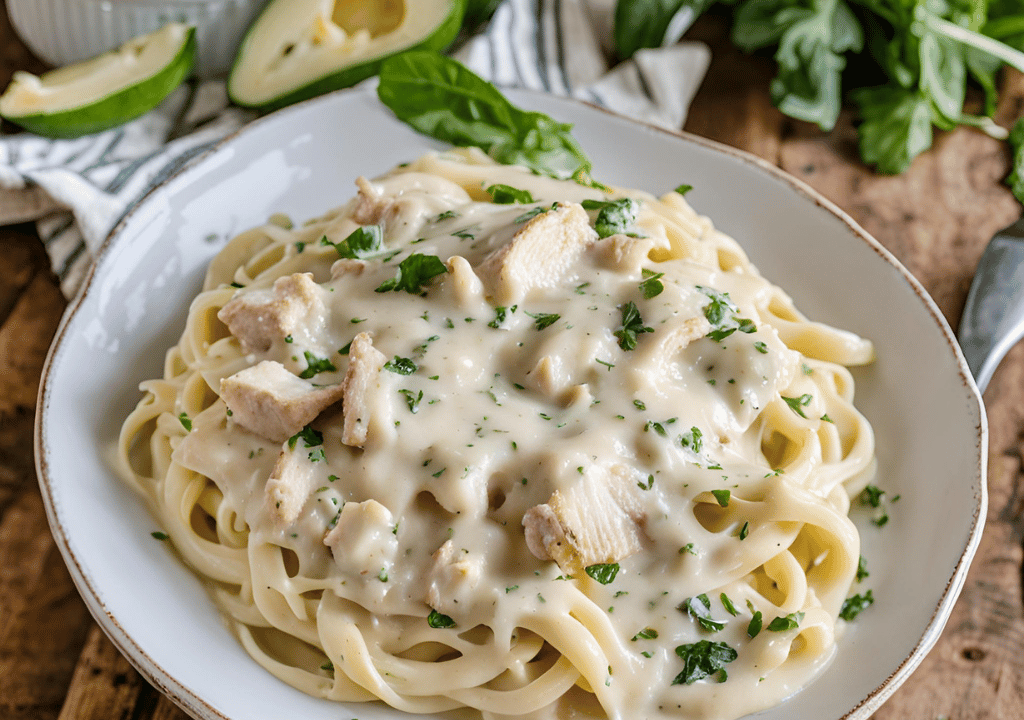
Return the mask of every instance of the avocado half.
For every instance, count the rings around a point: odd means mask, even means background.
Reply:
[[[195,28],[177,23],[171,23],[156,31],[130,40],[117,49],[83,62],[50,71],[38,76],[18,71],[0,99],[0,116],[36,134],[56,138],[73,138],[102,131],[124,123],[153,109],[191,73],[196,53]]]
[[[228,80],[228,94],[232,101],[241,106],[270,110],[351,85],[377,74],[382,60],[410,49],[445,50],[459,33],[467,0],[271,0],[249,30],[241,45]]]

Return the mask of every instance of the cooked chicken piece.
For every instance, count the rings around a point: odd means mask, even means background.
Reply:
[[[664,363],[688,346],[693,341],[704,337],[711,329],[711,324],[702,314],[687,319],[675,326],[652,335],[653,342],[649,340],[640,351],[644,356],[638,356],[637,367],[643,367],[647,361],[652,361],[659,365]]]
[[[544,355],[527,374],[530,384],[536,387],[541,393],[550,398],[554,398],[562,393],[568,385],[569,377],[559,356]]]
[[[569,274],[587,248],[599,238],[596,232],[590,225],[588,213],[578,204],[568,203],[538,215],[526,223],[513,237],[511,242],[488,255],[477,268],[477,273],[483,281],[487,293],[497,305],[511,305],[520,302],[532,288],[554,287]]]
[[[265,486],[265,502],[270,514],[280,523],[286,525],[296,521],[306,501],[313,492],[317,482],[323,477],[317,474],[317,465],[309,460],[309,449],[300,441],[296,447],[283,449]]]
[[[448,614],[454,613],[461,608],[469,608],[472,592],[479,582],[482,574],[482,556],[477,553],[471,554],[464,550],[456,549],[451,540],[447,540],[433,555],[434,562],[429,575],[426,602],[433,609]]]
[[[264,438],[278,442],[282,442],[294,435],[313,420],[327,407],[341,399],[345,389],[342,384],[316,386],[296,376],[276,361],[263,361],[221,380],[220,395],[230,410],[232,421]]]
[[[351,344],[349,354],[350,362],[342,385],[344,389],[343,402],[342,442],[351,446],[362,447],[367,438],[371,411],[370,393],[379,385],[381,371],[387,358],[373,346],[370,334],[363,332],[356,335]]]
[[[358,276],[363,273],[367,265],[366,261],[357,259],[345,258],[341,258],[333,263],[331,267],[331,279],[334,280],[346,275]]]
[[[356,179],[358,193],[352,213],[352,218],[361,225],[372,225],[380,223],[385,213],[393,202],[392,198],[385,199],[369,180],[361,176]]]
[[[535,506],[527,511],[523,519],[527,546],[534,556],[542,560],[554,560],[565,573],[574,574],[591,565],[617,562],[639,551],[642,546],[642,527],[645,517],[637,492],[637,481],[626,467],[617,466],[610,471],[594,466],[581,477],[580,481],[564,493],[555,491],[547,503]]]
[[[371,499],[363,502],[345,502],[335,525],[324,537],[323,543],[331,549],[335,562],[343,571],[357,575],[371,575],[375,577],[385,577],[393,564],[398,548],[394,519],[388,508],[375,500]]]
[[[265,352],[271,347],[275,339],[282,339],[303,327],[314,328],[322,323],[325,307],[322,296],[323,290],[313,280],[312,273],[297,273],[276,279],[272,289],[256,290],[242,294],[228,302],[218,313],[218,318],[226,324],[231,334],[237,338],[246,352]]]

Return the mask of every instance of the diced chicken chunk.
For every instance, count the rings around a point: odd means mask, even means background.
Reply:
[[[589,217],[580,204],[568,203],[536,216],[525,224],[513,237],[511,242],[488,255],[477,268],[477,273],[483,281],[488,294],[497,305],[511,305],[519,302],[534,288],[554,287],[567,277],[586,249],[598,239],[597,232],[589,225]]]
[[[367,440],[372,404],[370,396],[379,384],[381,371],[387,358],[373,346],[370,334],[363,332],[356,335],[351,344],[349,354],[350,362],[342,385],[344,389],[343,402],[342,442],[350,446],[362,447]]]
[[[297,273],[276,279],[272,289],[256,290],[242,294],[228,302],[218,313],[218,318],[226,324],[231,334],[237,338],[246,352],[264,352],[270,349],[274,341],[295,333],[302,327],[315,327],[322,323],[325,307],[322,296],[323,290],[314,281],[311,273]]]
[[[371,499],[363,502],[345,502],[335,525],[324,537],[324,544],[331,548],[335,562],[343,571],[356,575],[379,577],[388,573],[393,564],[399,547],[392,513],[378,501]]]
[[[277,442],[282,442],[295,434],[312,421],[325,409],[342,398],[344,387],[340,384],[318,387],[296,376],[276,361],[263,361],[222,380],[220,386],[220,395],[230,410],[232,421],[264,438]]]
[[[380,223],[382,219],[392,202],[392,198],[384,198],[371,182],[361,175],[356,181],[358,189],[358,195],[354,202],[354,207],[352,211],[352,218],[361,225],[372,225]]]
[[[595,467],[584,474],[580,481],[564,493],[555,491],[547,503],[535,506],[526,512],[523,519],[527,546],[534,556],[542,560],[554,560],[564,572],[572,574],[594,564],[614,563],[639,551],[642,546],[642,524],[645,517],[640,501],[636,496],[636,482],[629,470],[619,466],[610,471]]]
[[[265,503],[272,517],[281,524],[291,524],[297,519],[307,499],[314,490],[318,477],[316,464],[308,459],[309,450],[304,446],[295,448],[287,448],[281,452],[272,472],[265,486]]]
[[[482,573],[482,556],[457,549],[449,539],[433,555],[434,562],[429,575],[426,602],[433,609],[449,614],[470,606],[473,591],[479,583]]]

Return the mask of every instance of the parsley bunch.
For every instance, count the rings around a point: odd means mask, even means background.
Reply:
[[[731,7],[732,41],[746,52],[772,47],[779,70],[770,87],[773,101],[785,114],[831,131],[837,120],[845,90],[860,111],[859,146],[862,159],[884,174],[902,173],[916,156],[931,146],[934,126],[946,130],[962,125],[974,126],[998,139],[1007,139],[1007,132],[990,120],[997,101],[996,74],[1004,63],[1024,72],[1024,4],[1018,0],[716,0]],[[715,4],[715,0],[617,0],[614,34],[618,54],[625,59],[640,49],[672,42],[678,37],[677,23],[683,11],[695,18]],[[985,96],[984,115],[976,116],[963,112],[967,83],[979,85]],[[1024,203],[1024,190],[1016,195]]]

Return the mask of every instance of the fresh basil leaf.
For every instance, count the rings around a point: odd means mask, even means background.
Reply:
[[[531,194],[528,190],[523,190],[504,184],[494,184],[484,190],[491,196],[493,204],[527,204],[535,202]]]
[[[585,199],[582,203],[583,209],[599,211],[595,221],[595,228],[600,238],[605,238],[615,234],[624,233],[635,223],[641,204],[633,198],[623,198],[618,200],[604,201]]]
[[[891,86],[880,86],[856,90],[852,96],[859,108],[863,120],[858,129],[860,154],[865,163],[872,165],[881,173],[898,174],[905,171],[915,157],[932,146],[932,111],[930,102],[920,91]]]
[[[639,49],[656,48],[675,43],[692,22],[714,4],[715,0],[618,0],[615,9],[613,24],[613,40],[617,56],[623,60],[632,57]]]
[[[382,283],[375,291],[379,293],[383,292],[404,290],[411,294],[420,294],[423,288],[433,277],[447,272],[447,267],[437,256],[414,253],[400,262],[395,277]]]
[[[697,681],[724,671],[724,666],[738,658],[738,652],[725,643],[702,640],[696,643],[682,645],[675,648],[675,652],[684,662],[684,669],[673,679],[672,684],[692,684]]]
[[[306,349],[304,356],[308,366],[299,374],[299,378],[309,379],[322,372],[334,372],[338,368],[327,358],[319,358]]]
[[[400,119],[421,133],[458,146],[478,146],[499,163],[522,165],[542,175],[589,184],[590,162],[571,133],[571,125],[557,122],[543,113],[526,111],[511,104],[499,90],[454,60],[432,51],[408,51],[387,59],[381,66],[377,97]]]
[[[339,243],[333,243],[325,236],[321,238],[321,245],[334,247],[340,258],[361,259],[372,257],[383,253],[385,249],[383,245],[383,228],[378,225],[358,227],[347,237]]]
[[[752,639],[756,637],[761,631],[763,624],[763,617],[761,611],[755,611],[747,629],[747,635]]]
[[[585,567],[584,569],[587,575],[588,575],[598,582],[605,585],[612,583],[620,569],[619,563],[610,563],[608,564],[596,564]]]
[[[727,612],[734,617],[738,616],[738,611],[731,599],[727,596],[725,592],[720,593],[720,599],[723,605]]]
[[[874,601],[872,590],[868,589],[864,595],[858,594],[850,597],[845,600],[839,613],[839,617],[846,621],[851,621],[857,617],[861,612],[871,605]]]

